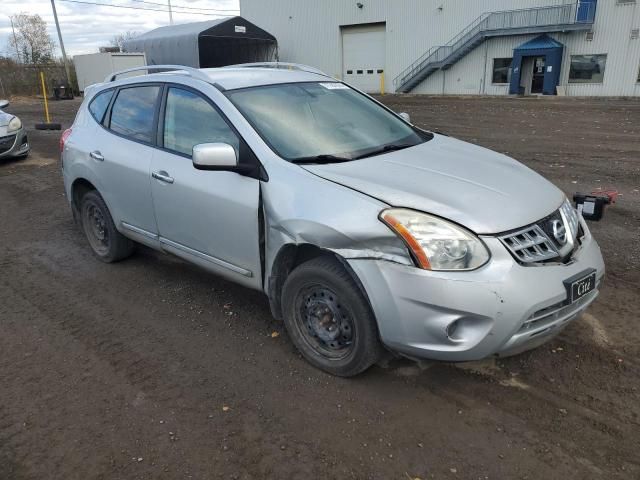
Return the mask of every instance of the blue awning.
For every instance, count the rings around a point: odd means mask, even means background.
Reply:
[[[515,50],[540,50],[558,48],[563,48],[563,45],[546,34],[543,34],[515,48]]]
[[[512,64],[512,73],[509,91],[510,94],[517,94],[521,88],[521,74],[523,58],[541,56],[545,57],[545,63],[543,93],[547,95],[554,95],[559,84],[564,45],[545,34],[543,34],[515,48]]]

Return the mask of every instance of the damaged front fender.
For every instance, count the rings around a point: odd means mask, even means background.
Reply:
[[[384,228],[365,236],[354,236],[338,230],[333,226],[317,222],[297,219],[281,219],[275,225],[267,219],[267,223],[273,231],[269,234],[273,239],[279,237],[279,241],[275,242],[280,248],[287,244],[300,245],[304,244],[313,245],[325,250],[329,250],[346,259],[367,258],[385,260],[408,265],[414,264],[405,246],[393,233]]]
[[[289,271],[295,267],[295,260],[287,257],[294,256],[299,248],[313,248],[334,253],[344,260],[359,259],[383,260],[404,265],[413,265],[412,259],[406,247],[400,238],[378,219],[379,213],[389,206],[378,200],[348,188],[320,178],[302,169],[288,167],[285,175],[270,175],[270,180],[261,184],[262,209],[264,220],[265,243],[264,250],[264,289],[271,299],[275,317],[279,316],[273,304],[279,302],[280,289]]]

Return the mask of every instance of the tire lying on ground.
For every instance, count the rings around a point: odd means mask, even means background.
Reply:
[[[33,127],[37,130],[61,130],[61,124],[59,123],[38,123]]]
[[[334,256],[321,256],[308,261],[295,268],[287,278],[283,287],[282,302],[285,325],[292,341],[305,358],[313,365],[331,374],[346,377],[357,375],[367,369],[379,360],[383,352],[374,315],[367,300],[354,280],[346,269]]]

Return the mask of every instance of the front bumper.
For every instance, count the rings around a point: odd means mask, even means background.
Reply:
[[[26,155],[30,149],[26,131],[23,127],[15,133],[8,135],[0,135],[0,158],[5,158]]]
[[[492,355],[510,355],[538,346],[551,338],[583,311],[597,296],[605,268],[600,249],[584,224],[586,234],[570,263],[563,265],[522,266],[515,261],[498,239],[491,237],[482,238],[492,254],[491,262],[477,270],[469,272],[433,272],[381,260],[353,259],[348,261],[365,288],[377,319],[381,339],[387,347],[410,357],[454,361],[468,361],[482,359]],[[564,280],[589,270],[596,269],[596,289],[572,304],[568,303]]]

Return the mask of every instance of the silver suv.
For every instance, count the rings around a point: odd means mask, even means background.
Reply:
[[[136,242],[178,256],[242,285],[266,292],[274,318],[283,319],[291,340],[310,363],[340,377],[358,374],[378,361],[385,348],[408,357],[460,362],[516,353],[544,343],[575,318],[595,299],[605,270],[601,254],[584,221],[558,188],[525,166],[501,154],[413,126],[405,114],[398,115],[364,93],[309,67],[275,63],[199,70],[173,66],[146,67],[164,71],[116,80],[117,74],[90,88],[73,124],[61,140],[65,189],[73,212],[98,259],[112,263],[132,254]]]

